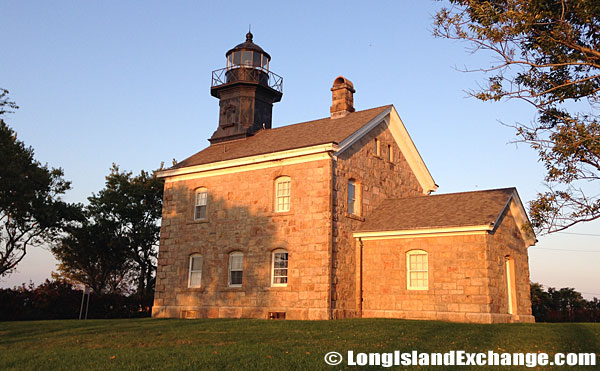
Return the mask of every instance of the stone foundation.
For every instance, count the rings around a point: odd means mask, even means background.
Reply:
[[[154,306],[152,310],[152,318],[176,318],[187,319],[210,318],[244,318],[269,319],[269,312],[285,312],[285,319],[292,320],[329,320],[329,311],[325,308],[300,308],[278,307],[269,308],[259,307],[225,307],[203,306]]]
[[[506,314],[492,313],[458,312],[415,311],[378,310],[364,310],[362,318],[391,318],[402,319],[425,320],[434,320],[467,323],[480,323],[484,324],[501,323],[535,323],[534,317],[530,315],[522,315],[524,316]]]

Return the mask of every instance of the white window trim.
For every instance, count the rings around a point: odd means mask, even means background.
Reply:
[[[275,207],[274,205],[275,212],[289,212],[291,209],[291,178],[288,176],[279,176],[275,181]],[[284,183],[285,183],[288,182],[289,184],[289,194],[280,196],[278,192],[278,188],[279,184]],[[288,207],[286,208],[279,209],[279,202],[278,202],[280,197],[283,198],[283,197],[287,197],[289,198]]]
[[[516,291],[515,268],[515,263],[513,258],[508,255],[505,259],[505,270],[507,286],[507,297],[508,301],[507,306],[508,306],[507,310],[509,314],[513,315],[517,315]]]
[[[207,188],[203,187],[196,189],[194,193],[194,220],[198,220],[200,221],[207,220],[208,218],[208,192]],[[198,216],[197,212],[198,208],[198,206],[204,206],[205,208],[205,217],[202,218]],[[199,205],[198,202],[198,195],[204,193],[206,194],[205,203],[204,205]]]
[[[287,274],[286,277],[286,281],[289,281],[289,253],[287,250],[283,249],[277,249],[272,252],[271,267],[271,286],[274,287],[287,287],[287,282],[285,283],[274,283],[275,274],[275,269],[274,265],[275,259],[275,254],[278,253],[287,253],[288,255],[288,264],[286,270]],[[279,276],[277,277],[281,277],[283,276]]]
[[[228,286],[231,287],[242,287],[243,283],[243,275],[244,267],[243,269],[244,263],[244,255],[243,253],[238,251],[239,252],[233,252],[229,254],[228,273]],[[232,284],[231,281],[232,265],[233,257],[235,256],[242,256],[242,271],[241,269],[242,275],[242,284]],[[240,270],[235,270],[238,271]]]
[[[194,254],[192,255],[191,255],[189,260],[188,279],[188,288],[200,288],[202,285],[202,280],[203,260],[203,256],[200,254]],[[196,285],[197,286],[192,286],[191,281],[192,283],[191,277],[192,279],[192,273],[197,273],[199,272],[200,274],[200,284]],[[193,266],[193,259],[195,258],[199,258],[201,259],[200,270],[192,270]]]
[[[406,252],[407,279],[407,290],[419,290],[421,291],[429,289],[429,257],[427,252],[423,250],[411,250]],[[427,256],[427,263],[426,270],[410,270],[410,257],[414,255],[423,255]],[[427,272],[427,286],[412,286],[411,284],[410,273],[415,271],[422,272]]]
[[[349,215],[357,216],[361,216],[362,210],[361,188],[360,183],[354,178],[350,178],[352,179],[348,179],[347,186],[348,187],[346,200],[348,203],[347,207],[347,211]],[[350,187],[350,182],[352,182],[354,186],[353,204],[353,209],[350,213],[350,197],[349,199],[350,191],[349,193]]]

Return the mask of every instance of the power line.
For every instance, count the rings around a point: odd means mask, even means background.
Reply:
[[[557,232],[555,233],[566,234],[572,235],[589,236],[600,237],[600,234],[592,234],[584,233],[566,232]]]
[[[562,251],[577,252],[587,252],[596,253],[600,253],[600,250],[580,250],[564,249],[548,248],[538,247],[533,249],[536,250],[540,249],[549,250]]]
[[[543,287],[547,290],[551,288],[557,291],[561,290],[559,289],[554,288],[556,287],[552,287],[549,285],[541,284],[539,285]],[[600,295],[600,293],[581,292],[578,291],[579,293],[589,295]],[[567,286],[563,287],[564,288],[568,288],[568,284]]]

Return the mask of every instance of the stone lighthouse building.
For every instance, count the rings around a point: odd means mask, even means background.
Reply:
[[[227,66],[213,72],[211,95],[219,99],[219,122],[206,148],[161,173],[165,181],[163,215],[153,316],[183,318],[224,318],[328,319],[362,317],[413,318],[485,323],[504,322],[532,322],[527,248],[535,243],[535,236],[525,227],[529,220],[515,188],[433,195],[437,187],[393,105],[355,111],[354,102],[355,86],[342,75],[334,79],[329,116],[297,124],[272,127],[272,107],[282,96],[282,78],[271,71],[271,56],[253,42],[253,34],[247,33],[246,40],[226,53]]]

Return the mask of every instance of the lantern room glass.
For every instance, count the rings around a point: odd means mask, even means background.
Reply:
[[[229,69],[243,67],[247,68],[249,67],[262,69],[268,71],[268,67],[269,61],[267,57],[262,53],[255,51],[241,50],[243,51],[234,51],[227,55],[227,68]]]

